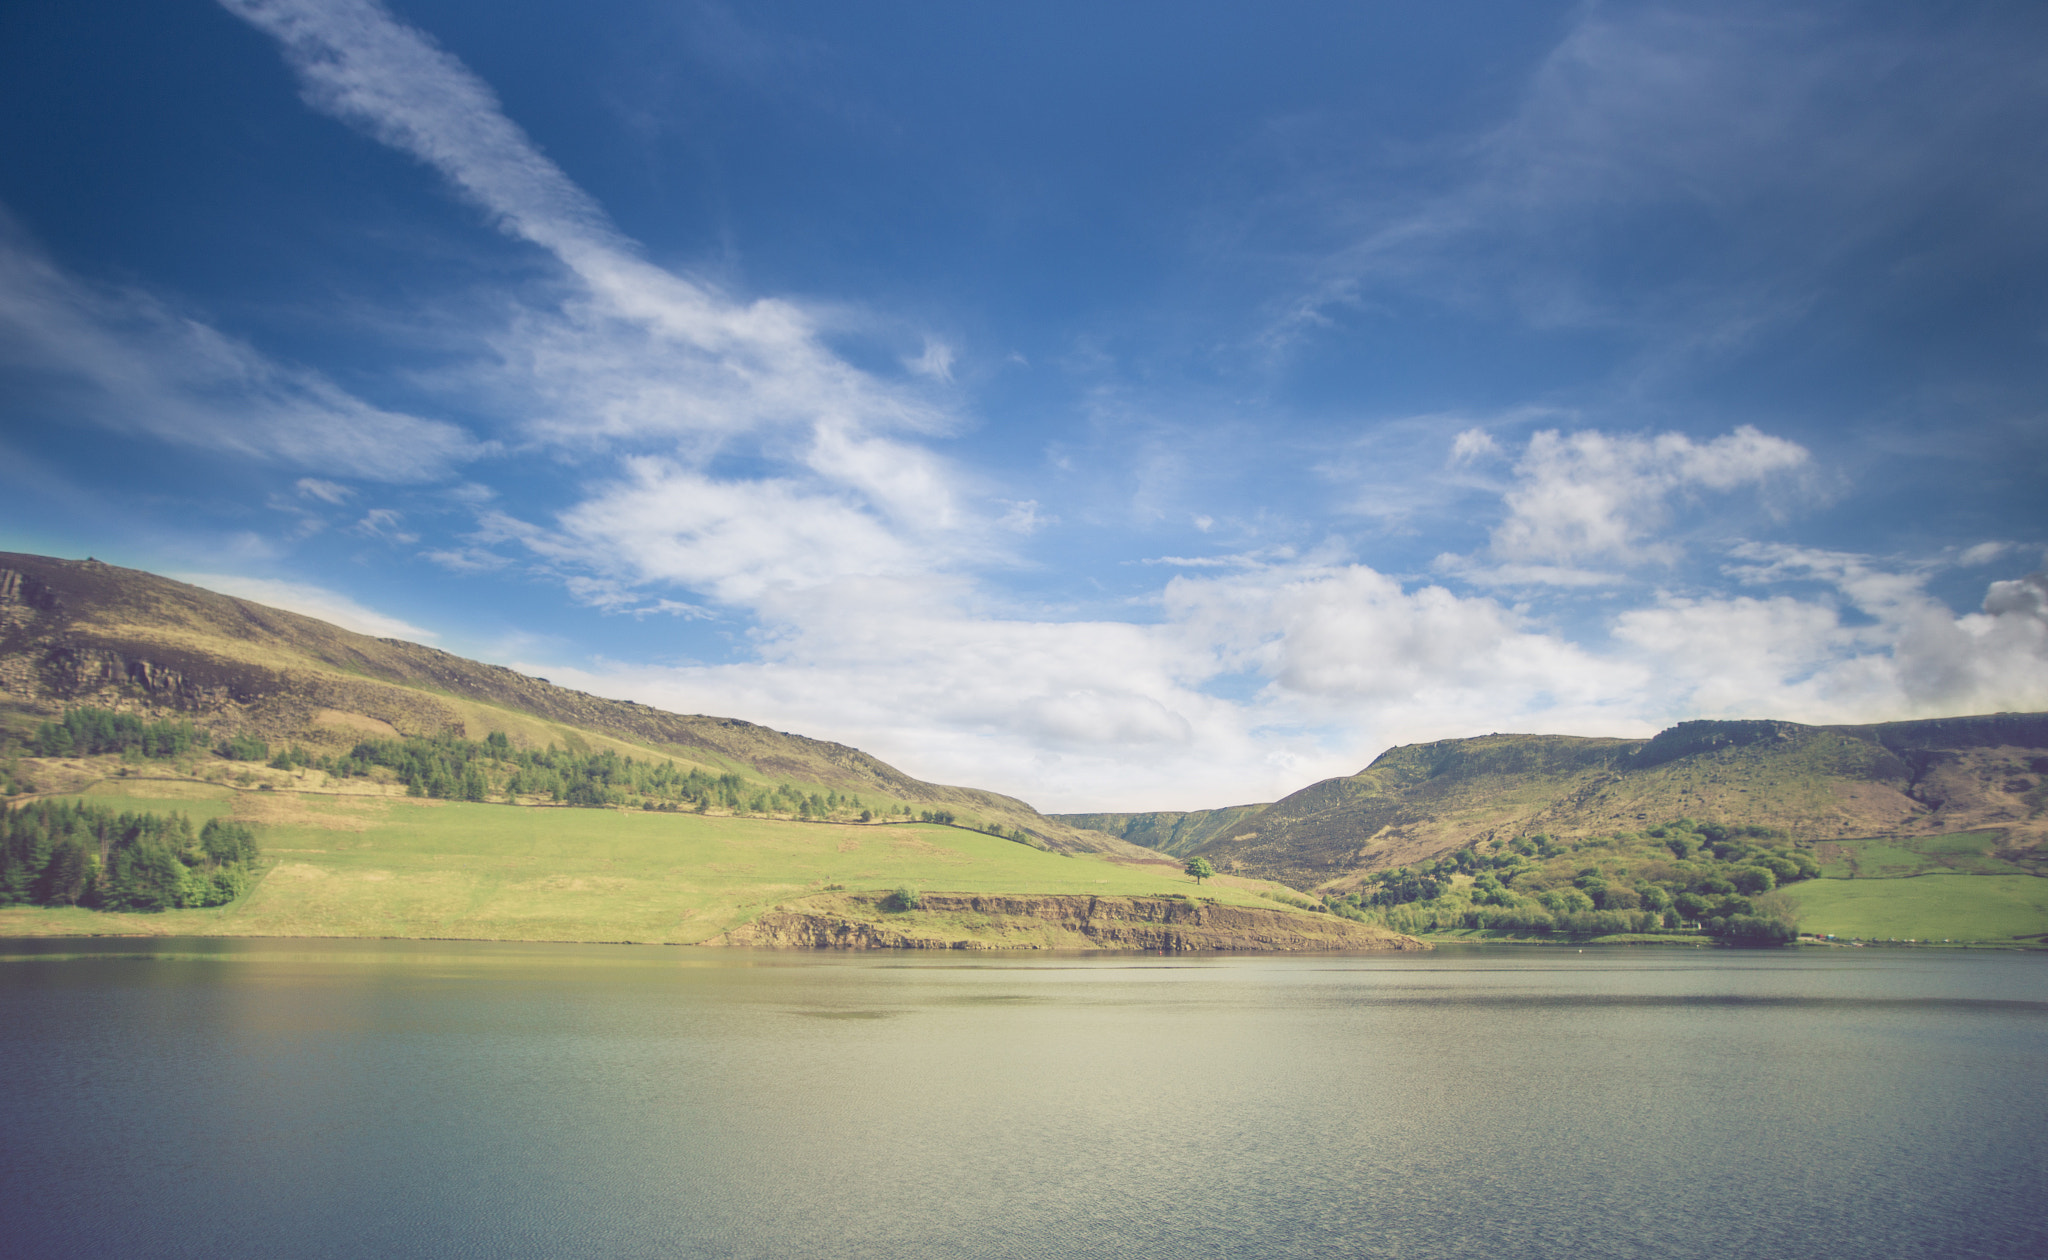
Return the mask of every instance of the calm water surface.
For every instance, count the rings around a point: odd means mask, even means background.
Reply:
[[[422,943],[156,940],[0,943],[0,1245],[18,1256],[937,1257],[2042,1257],[2048,1246],[2048,958],[1986,953],[1446,950],[1422,957],[1023,960],[745,955],[640,947]]]

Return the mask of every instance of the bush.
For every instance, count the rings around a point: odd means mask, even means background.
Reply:
[[[906,886],[899,888],[889,895],[886,904],[888,909],[899,912],[913,911],[921,908],[921,898],[917,889]]]
[[[266,762],[271,758],[267,743],[253,734],[236,734],[225,739],[218,748],[220,755],[231,760],[254,762]]]

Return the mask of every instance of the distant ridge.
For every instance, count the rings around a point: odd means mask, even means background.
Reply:
[[[1056,815],[1071,824],[1298,886],[1343,890],[1375,870],[1421,863],[1479,842],[1544,832],[1562,836],[1610,834],[1682,817],[1774,827],[1808,840],[1927,835],[1995,828],[2008,850],[2038,849],[2048,834],[2048,713],[2004,713],[1859,725],[1815,726],[1775,720],[1703,720],[1680,723],[1648,740],[1541,735],[1493,735],[1390,748],[1359,774],[1317,782],[1275,802],[1209,811]]]
[[[850,746],[782,732],[736,718],[673,714],[632,702],[605,699],[423,645],[355,633],[325,622],[141,571],[103,564],[0,551],[0,715],[23,727],[79,704],[190,716],[218,737],[243,732],[328,752],[344,751],[366,733],[481,737],[494,728],[535,746],[615,741],[704,767],[965,811],[1023,829],[1049,848],[1154,858],[1150,850],[1041,815],[1024,802],[991,791],[926,783]]]

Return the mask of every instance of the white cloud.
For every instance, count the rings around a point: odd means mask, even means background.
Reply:
[[[354,526],[354,531],[365,536],[402,544],[409,544],[419,541],[418,535],[402,528],[403,514],[393,509],[376,508],[368,511]]]
[[[1689,715],[1774,716],[1806,721],[1881,721],[1913,717],[2048,708],[2048,575],[1990,583],[1980,611],[1959,615],[1924,590],[1925,573],[1880,566],[1868,557],[1802,548],[1749,546],[1734,573],[1753,584],[1814,581],[1831,588],[1836,598],[1666,597],[1652,607],[1625,612],[1616,619],[1615,639],[1637,648],[1665,682],[1664,711]]]
[[[323,620],[346,629],[373,636],[431,643],[438,637],[432,632],[368,608],[348,597],[318,586],[284,580],[242,577],[237,575],[206,573],[177,573],[169,576],[203,588]]]
[[[332,505],[340,505],[353,495],[353,489],[330,481],[307,477],[298,480],[295,484],[302,496],[321,500]]]
[[[818,314],[786,300],[733,301],[706,285],[647,263],[594,202],[507,117],[491,88],[423,32],[399,22],[376,0],[220,0],[224,7],[275,38],[301,79],[308,102],[434,168],[505,231],[553,253],[584,287],[585,296],[554,313],[528,312],[501,339],[503,396],[535,390],[543,404],[531,421],[536,432],[553,439],[586,443],[594,437],[718,434],[828,420],[842,426],[930,428],[947,421],[916,396],[878,381],[843,361],[821,341]],[[951,351],[932,341],[919,363],[928,374],[948,368]]]
[[[690,590],[750,627],[752,660],[680,667],[534,662],[546,677],[687,712],[725,712],[863,746],[921,776],[1011,789],[1046,808],[1183,808],[1273,797],[1324,775],[1354,771],[1388,743],[1507,729],[1644,735],[1668,719],[1716,710],[1826,717],[1895,702],[1911,711],[2040,695],[2040,583],[1996,586],[1982,612],[1957,617],[1926,595],[1916,577],[1856,559],[1745,552],[1743,581],[1819,580],[1864,615],[1853,625],[1828,598],[1669,596],[1606,620],[1613,642],[1568,637],[1534,609],[1399,578],[1341,559],[1280,553],[1156,560],[1185,568],[1156,594],[1157,624],[1053,620],[990,610],[976,573],[1014,559],[1006,547],[1040,520],[1036,505],[976,483],[921,441],[959,425],[941,405],[953,351],[933,339],[890,380],[855,368],[826,342],[838,314],[780,298],[744,301],[651,264],[502,112],[491,90],[446,52],[369,0],[221,0],[281,43],[313,103],[436,169],[509,235],[547,251],[563,265],[570,296],[553,309],[522,308],[491,342],[495,358],[456,382],[565,458],[618,457],[551,520],[526,520],[477,498],[478,529],[464,547],[426,553],[452,570],[500,565],[511,543],[555,570],[578,600],[613,613],[691,618],[711,610],[658,592]],[[1442,562],[1469,583],[1521,586],[1614,585],[1622,570],[1679,556],[1668,528],[1691,498],[1761,487],[1807,462],[1803,448],[1745,426],[1715,439],[1546,429],[1522,447],[1505,490],[1470,471],[1454,475],[1502,498],[1506,511],[1483,558]],[[1623,124],[1637,92],[1546,81],[1525,112],[1558,168],[1502,165],[1443,221],[1413,217],[1353,260],[1352,280],[1419,242],[1418,256],[1515,200],[1568,202],[1584,166],[1612,197],[1642,145],[1596,127]],[[1408,426],[1420,458],[1379,464],[1440,469],[1447,437],[1454,466],[1508,453],[1473,419],[1437,416]],[[1178,477],[1183,451],[1157,452],[1136,514],[1185,519],[1155,487]],[[1580,51],[1608,75],[1621,63],[1597,44],[1597,9]],[[1376,495],[1389,519],[1413,509],[1392,477]],[[1591,112],[1544,113],[1583,88],[1606,103]],[[1673,74],[1680,104],[1698,97],[1682,55]],[[1586,161],[1572,158],[1574,129],[1585,129]],[[1657,79],[1650,66],[1620,86]]]
[[[1484,457],[1499,455],[1499,447],[1492,435],[1483,429],[1472,428],[1459,432],[1453,441],[1450,459],[1453,465],[1469,463]]]
[[[1503,561],[1567,564],[1588,559],[1618,563],[1671,562],[1678,555],[1673,544],[1648,538],[1670,519],[1674,500],[1696,488],[1725,492],[1798,468],[1809,458],[1805,448],[1746,426],[1701,444],[1682,434],[1668,433],[1652,437],[1585,430],[1566,435],[1552,429],[1533,434],[1515,467],[1516,481],[1504,498],[1510,514],[1492,533],[1491,552]]]
[[[1530,713],[1563,703],[1598,706],[1640,684],[1630,669],[1617,670],[1560,637],[1528,625],[1522,615],[1486,597],[1462,597],[1434,584],[1413,589],[1364,565],[1301,564],[1212,578],[1175,577],[1165,591],[1166,608],[1178,631],[1215,653],[1222,672],[1252,670],[1271,681],[1267,699],[1312,712],[1355,710],[1357,705],[1394,706],[1411,713],[1433,708],[1441,712]]]
[[[904,360],[905,367],[916,374],[945,382],[952,382],[952,367],[955,357],[953,349],[944,342],[927,337],[921,356]]]
[[[626,460],[624,479],[604,485],[559,517],[559,530],[546,530],[494,514],[486,518],[486,529],[520,541],[542,556],[571,565],[591,567],[639,583],[665,583],[701,591],[727,604],[754,606],[780,592],[808,590],[852,578],[917,578],[930,573],[947,560],[947,536],[941,528],[927,537],[893,527],[851,493],[832,497],[804,484],[781,479],[719,480],[669,460],[648,456]]]
[[[482,542],[515,538],[580,582],[574,589],[590,600],[619,581],[673,583],[733,605],[852,578],[901,576],[1007,556],[1001,535],[1027,532],[1041,519],[1011,503],[1004,519],[978,504],[983,487],[932,451],[900,435],[948,430],[955,422],[904,381],[885,381],[846,362],[823,339],[829,324],[846,317],[779,299],[735,300],[708,285],[653,265],[503,112],[492,90],[452,56],[372,0],[221,0],[226,8],[277,39],[314,105],[433,167],[508,234],[549,251],[567,270],[574,291],[556,310],[525,307],[491,340],[495,358],[447,378],[450,386],[518,417],[529,435],[580,458],[611,448],[622,458],[619,477],[599,480],[549,528],[485,509]],[[953,351],[931,338],[906,370],[939,381],[950,377]],[[759,476],[713,472],[717,459],[735,445]],[[468,554],[443,552],[436,562],[463,567]]]
[[[511,563],[508,558],[480,547],[461,547],[457,548],[432,548],[420,552],[421,557],[453,572],[462,573],[474,573],[494,571],[502,568]]]
[[[0,215],[0,369],[72,416],[118,432],[145,434],[161,441],[281,464],[394,482],[431,480],[488,450],[455,425],[385,410],[350,395],[317,372],[276,362],[246,344],[139,291],[98,288],[69,275],[23,239],[5,215]]]

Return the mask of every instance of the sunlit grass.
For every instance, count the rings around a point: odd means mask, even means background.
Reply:
[[[1934,874],[1911,878],[1801,881],[1781,889],[1779,894],[1796,904],[1801,932],[1867,939],[1961,940],[2010,942],[2019,937],[2048,933],[2048,879],[2025,875]]]
[[[142,795],[151,785],[109,783],[93,790],[92,800],[119,809],[185,812],[197,820],[224,814],[258,824],[267,867],[254,891],[231,907],[148,915],[17,909],[0,911],[0,935],[129,931],[207,935],[440,937],[477,939],[696,942],[715,935],[779,903],[830,889],[883,892],[907,885],[934,892],[1037,894],[1199,895],[1227,903],[1274,908],[1249,881],[1213,880],[1200,889],[1173,864],[1129,865],[1085,855],[1064,856],[966,830],[934,825],[840,825],[613,810],[517,807],[397,798],[333,797],[178,784],[175,795]]]

